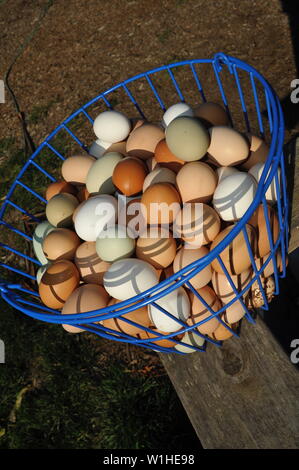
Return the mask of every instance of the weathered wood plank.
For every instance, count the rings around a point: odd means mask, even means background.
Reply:
[[[221,349],[210,346],[206,353],[195,353],[183,356],[173,355],[160,355],[162,361],[204,448],[270,448],[274,449],[299,448],[299,374],[297,370],[262,320],[258,318],[255,326],[243,321],[240,339],[234,338],[224,343]],[[291,234],[289,252],[293,252],[299,245],[299,139],[294,139],[286,149],[288,184],[290,195],[290,224]],[[284,304],[281,309],[285,310],[288,306]]]

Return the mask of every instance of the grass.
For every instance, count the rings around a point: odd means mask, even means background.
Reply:
[[[111,353],[106,341],[89,334],[73,335],[66,333],[61,326],[44,323],[30,318],[10,307],[0,298],[0,338],[5,344],[5,364],[0,364],[0,449],[58,449],[62,448],[129,449],[161,449],[177,451],[200,446],[198,440],[167,375],[157,375],[150,369],[146,374],[128,367],[128,363],[116,356],[111,341]],[[5,156],[0,165],[1,182],[0,193],[2,199],[24,163],[25,155],[12,138],[0,140],[0,154]],[[41,190],[44,183],[37,171],[30,184]],[[60,150],[66,152],[66,144],[59,138],[56,144]],[[20,194],[20,206],[28,202]],[[8,272],[2,270],[0,276],[7,278]],[[12,274],[8,276],[11,281],[19,282]],[[13,243],[11,238],[2,241],[9,244]],[[103,361],[108,348],[108,360]],[[53,161],[50,168],[55,171]]]

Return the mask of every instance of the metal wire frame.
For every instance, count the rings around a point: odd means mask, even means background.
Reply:
[[[47,322],[77,326],[100,336],[118,341],[124,341],[162,352],[185,354],[174,347],[178,343],[192,350],[205,351],[207,341],[219,347],[222,343],[200,333],[196,328],[214,317],[234,335],[238,337],[238,332],[230,328],[220,317],[223,312],[237,300],[244,308],[246,320],[254,324],[254,320],[244,301],[246,294],[254,282],[257,282],[264,301],[263,310],[269,308],[266,294],[261,279],[265,268],[272,261],[274,269],[275,295],[279,295],[279,277],[284,277],[286,270],[286,256],[288,244],[288,204],[283,150],[284,130],[284,121],[279,101],[271,86],[257,70],[239,59],[218,52],[212,59],[198,59],[179,62],[156,68],[123,81],[94,98],[72,114],[49,135],[27,161],[10,188],[0,211],[0,224],[28,241],[32,241],[32,237],[3,220],[6,209],[9,205],[38,223],[38,218],[10,200],[17,187],[22,187],[45,205],[46,199],[20,180],[31,165],[53,182],[57,179],[52,175],[35,160],[45,147],[62,161],[66,158],[51,143],[56,135],[61,131],[66,131],[70,136],[83,150],[88,151],[87,146],[67,127],[81,113],[92,126],[93,120],[87,109],[96,103],[101,102],[109,109],[113,108],[108,95],[117,90],[122,89],[138,112],[141,118],[145,118],[141,103],[137,102],[129,88],[130,84],[144,78],[163,112],[167,109],[152,79],[157,74],[166,71],[169,76],[180,101],[185,101],[184,95],[175,77],[174,69],[184,67],[190,69],[202,101],[206,102],[206,98],[196,66],[204,64],[212,66],[222,101],[232,126],[233,120],[221,76],[222,69],[226,67],[233,78],[238,94],[247,132],[252,131],[239,72],[241,70],[249,75],[260,135],[264,137],[263,119],[256,86],[256,80],[263,88],[271,140],[269,154],[252,204],[243,217],[223,240],[206,256],[192,263],[150,289],[116,305],[89,312],[65,316],[59,312],[48,308],[40,303],[38,293],[25,288],[20,284],[5,282],[0,283],[0,289],[3,299],[14,308],[36,319]],[[211,263],[213,259],[217,259],[235,295],[233,299],[215,312],[211,308],[194,288],[190,281],[194,276]],[[196,295],[210,313],[209,317],[189,327],[155,302],[183,284]],[[224,248],[228,246],[242,230],[252,265],[253,277],[242,290],[238,291],[220,256]],[[271,253],[262,266],[258,270],[254,257],[246,229],[246,224],[260,204],[262,203]],[[153,305],[165,315],[177,322],[181,330],[168,334],[155,333],[152,329],[144,327],[124,317],[125,314],[149,304]],[[125,322],[157,336],[146,339],[141,339],[105,327],[99,322],[109,318],[120,318]],[[271,230],[265,193],[274,181],[277,198],[277,210],[279,225],[279,238],[274,242]],[[178,333],[190,332],[206,341],[202,347],[188,344],[177,339]],[[10,265],[0,262],[0,267],[7,269],[28,279],[35,280],[34,276]],[[40,262],[2,243],[1,247],[39,266]],[[174,348],[166,348],[159,345],[159,340],[168,339],[173,342]],[[276,259],[278,251],[282,258],[282,272],[279,272]],[[32,300],[33,296],[37,301]]]

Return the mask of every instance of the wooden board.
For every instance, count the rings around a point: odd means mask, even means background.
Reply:
[[[209,344],[206,354],[198,352],[184,356],[160,354],[161,359],[204,448],[213,448],[252,449],[267,448],[272,449],[299,448],[299,371],[291,362],[289,357],[282,349],[260,317],[255,325],[250,325],[245,319],[242,323],[241,339],[235,338],[226,341],[220,349]],[[286,150],[290,197],[290,211],[291,227],[290,252],[294,251],[299,245],[299,139],[291,142]],[[288,306],[284,303],[280,308],[281,313],[285,313]]]

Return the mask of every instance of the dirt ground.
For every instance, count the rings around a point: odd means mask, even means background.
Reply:
[[[175,61],[194,58],[210,58],[215,52],[222,51],[246,61],[257,68],[273,85],[281,99],[290,93],[290,82],[297,76],[287,15],[282,12],[281,2],[277,0],[243,0],[239,2],[232,0],[211,1],[203,0],[67,0],[53,0],[40,28],[21,57],[16,61],[10,76],[10,82],[22,110],[28,119],[29,130],[36,144],[41,142],[60,122],[81,105],[105,89],[122,80],[148,69]],[[0,78],[2,78],[13,60],[20,45],[35,26],[42,9],[48,4],[48,0],[0,0],[0,37],[1,45]],[[9,137],[21,138],[20,124],[10,97],[6,93],[6,104],[0,104],[0,138]]]

